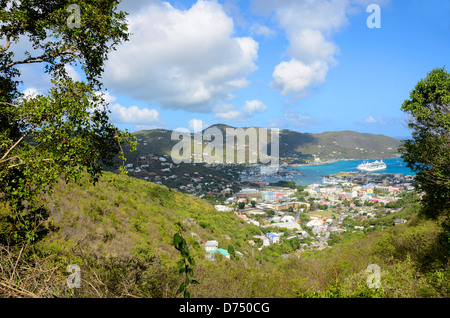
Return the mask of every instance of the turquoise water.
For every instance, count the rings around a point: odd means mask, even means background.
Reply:
[[[306,176],[299,176],[295,175],[293,179],[298,185],[302,185],[304,186],[315,183],[321,183],[324,175],[337,174],[335,173],[357,171],[357,166],[364,161],[362,160],[346,160],[328,164],[318,165],[314,165],[295,167],[287,168],[290,170],[299,170]],[[383,159],[387,166],[386,170],[381,170],[374,173],[400,173],[404,175],[415,175],[410,169],[406,167],[406,163],[400,158],[395,158],[393,159]],[[369,160],[372,162],[375,160]]]

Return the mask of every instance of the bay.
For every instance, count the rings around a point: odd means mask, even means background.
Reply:
[[[307,186],[307,185],[316,183],[320,184],[322,182],[323,176],[327,175],[336,174],[342,172],[351,172],[358,171],[357,166],[364,161],[362,160],[343,160],[335,162],[318,165],[307,165],[287,168],[287,170],[299,170],[305,175],[302,176],[295,174],[293,178],[287,180],[296,181],[297,185]],[[373,173],[385,173],[409,175],[413,175],[416,174],[408,168],[402,158],[392,158],[390,159],[381,159],[386,163],[387,167],[386,169],[375,172]],[[273,180],[267,180],[270,182],[276,182],[280,180],[278,179],[267,178]],[[368,160],[372,162],[376,160]]]

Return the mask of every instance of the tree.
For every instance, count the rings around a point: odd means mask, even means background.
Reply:
[[[173,235],[172,245],[180,252],[181,258],[177,263],[178,271],[179,275],[184,275],[184,281],[180,285],[176,292],[176,296],[182,293],[184,298],[190,298],[190,293],[187,288],[191,285],[199,284],[196,280],[189,278],[189,276],[194,277],[193,268],[195,265],[195,260],[191,255],[186,241],[182,235],[182,227],[180,223],[177,222],[178,232]]]
[[[412,131],[412,139],[405,140],[401,150],[403,158],[409,168],[416,173],[415,181],[418,190],[424,193],[422,199],[423,213],[429,217],[435,218],[445,214],[448,218],[450,206],[450,74],[443,68],[437,68],[428,73],[427,77],[419,81],[410,95],[410,99],[404,101],[402,109],[408,116],[408,126]]]
[[[42,214],[42,194],[51,191],[53,185],[61,178],[67,182],[79,180],[87,175],[91,182],[95,183],[101,175],[104,167],[113,167],[117,162],[117,156],[124,160],[122,146],[126,141],[133,150],[136,145],[134,137],[126,131],[120,131],[109,121],[107,103],[99,93],[102,88],[101,77],[108,52],[120,43],[128,39],[126,13],[117,11],[118,0],[61,0],[55,1],[33,0],[18,1],[0,1],[0,39],[6,42],[0,48],[0,200],[8,203],[11,208],[11,214],[2,217],[0,224],[0,242],[11,239],[32,241],[45,218]],[[31,64],[41,64],[52,80],[52,88],[45,95],[25,96],[19,90],[21,75],[18,66],[25,67]],[[67,67],[80,64],[87,80],[74,82],[67,72]],[[20,41],[29,41],[33,46],[35,52],[15,55],[13,44]]]
[[[232,258],[235,259],[236,255],[235,253],[235,249],[233,245],[229,244],[228,247],[228,251]]]

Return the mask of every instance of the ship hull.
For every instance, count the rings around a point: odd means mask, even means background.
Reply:
[[[381,162],[375,161],[377,162],[369,163],[364,163],[357,166],[357,168],[359,171],[368,172],[372,172],[384,170],[388,167],[386,165],[382,160]]]

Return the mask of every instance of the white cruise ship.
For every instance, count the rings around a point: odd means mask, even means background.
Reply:
[[[364,162],[361,164],[357,166],[357,169],[361,171],[370,172],[376,171],[383,170],[387,168],[386,164],[381,160],[380,161],[376,160],[375,162]]]

